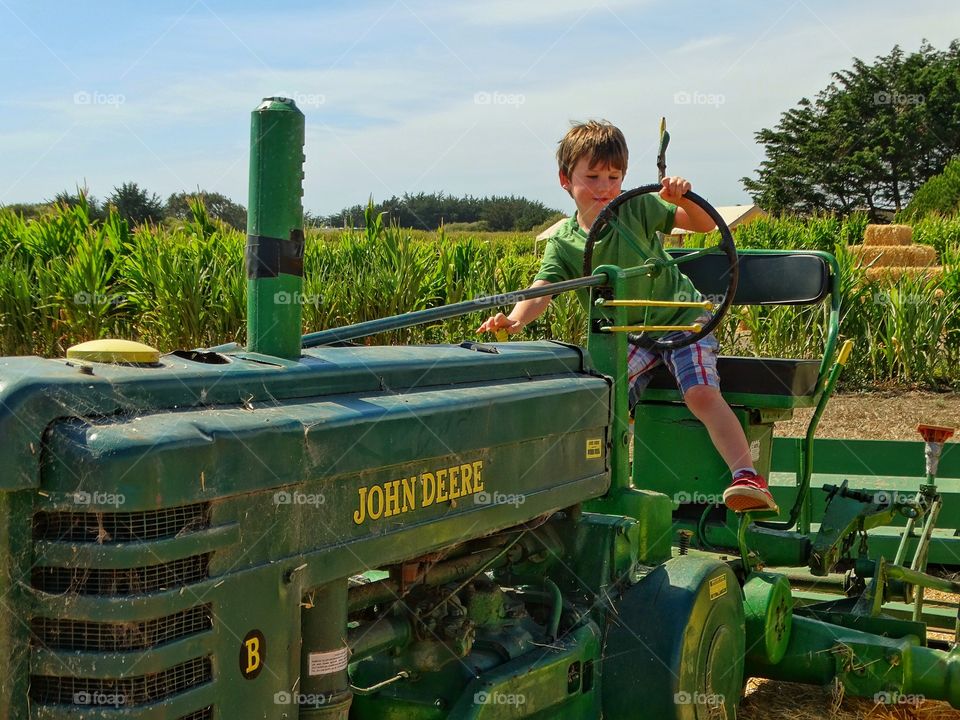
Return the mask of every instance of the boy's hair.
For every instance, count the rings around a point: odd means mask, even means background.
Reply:
[[[598,163],[607,164],[622,172],[626,172],[628,160],[628,149],[623,133],[615,126],[605,120],[591,120],[584,123],[575,123],[559,143],[557,158],[560,170],[569,177],[578,161],[585,156],[590,158],[589,167],[595,167]]]

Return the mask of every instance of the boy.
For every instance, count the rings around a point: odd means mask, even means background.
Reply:
[[[575,124],[561,141],[557,152],[560,186],[572,196],[578,211],[549,239],[532,288],[582,276],[584,245],[591,226],[603,207],[620,194],[628,159],[626,142],[620,130],[606,121]],[[720,394],[716,368],[717,342],[712,333],[692,346],[662,353],[630,346],[628,360],[628,380],[639,393],[650,379],[645,375],[661,361],[665,363],[677,381],[689,410],[704,424],[719,454],[731,469],[732,482],[723,495],[724,502],[733,511],[777,509],[764,478],[753,467],[749,447],[739,422]],[[694,203],[682,197],[692,185],[681,177],[666,177],[658,197],[652,194],[642,195],[622,205],[617,223],[634,237],[629,243],[608,227],[595,244],[593,265],[610,264],[626,267],[642,264],[645,258],[634,250],[635,246],[645,246],[645,253],[666,257],[655,232],[670,233],[674,227],[705,233],[716,227],[707,214]],[[487,319],[476,332],[495,332],[502,329],[513,335],[542,314],[551,300],[550,296],[522,301],[507,315],[500,313]],[[672,265],[653,280],[647,280],[642,297],[694,299],[700,297],[690,280]],[[656,324],[689,324],[701,313],[697,309],[650,309],[650,321]],[[582,291],[579,298],[586,308],[588,294]]]

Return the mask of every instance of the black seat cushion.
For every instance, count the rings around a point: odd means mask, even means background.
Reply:
[[[742,253],[738,255],[739,273],[739,283],[733,302],[738,305],[799,304],[815,304],[825,299],[830,291],[830,279],[829,266],[822,256],[798,252],[779,253],[759,254]],[[726,291],[727,260],[724,255],[708,254],[679,265],[680,271],[687,275],[701,293],[707,296],[721,295]],[[681,249],[670,249],[671,256],[681,256],[693,251]]]
[[[815,392],[821,360],[719,356],[717,366],[723,394],[770,395],[790,397],[812,397]],[[677,384],[665,365],[661,364],[652,371],[649,390],[677,390]]]

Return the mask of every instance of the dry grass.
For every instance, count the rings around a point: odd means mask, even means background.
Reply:
[[[746,696],[741,705],[737,717],[741,720],[959,720],[960,712],[941,702],[925,701],[886,706],[870,699],[846,696],[832,686],[821,687],[752,678],[746,686]]]
[[[884,246],[908,245],[912,243],[912,227],[907,225],[881,225],[871,224],[866,227],[863,241],[863,245]]]
[[[918,423],[939,424],[954,427],[960,424],[960,393],[939,393],[912,391],[892,391],[886,392],[839,394],[829,400],[818,427],[817,438],[849,438],[891,440],[921,440],[916,428]],[[790,421],[777,423],[775,431],[777,436],[798,437],[805,434],[813,409],[798,409]]]

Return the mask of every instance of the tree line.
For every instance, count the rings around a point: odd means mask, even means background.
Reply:
[[[420,194],[405,194],[374,205],[374,213],[402,227],[434,230],[442,224],[454,224],[476,230],[507,230],[528,231],[561,214],[538,202],[512,196],[475,198],[470,196],[461,198],[438,194]],[[189,202],[199,198],[206,208],[208,215],[240,230],[245,230],[247,215],[245,207],[216,192],[202,191],[173,193],[165,201],[133,181],[119,185],[101,202],[84,188],[57,193],[52,199],[39,203],[16,204],[7,207],[27,217],[33,217],[54,206],[74,207],[84,203],[92,219],[103,220],[111,208],[132,225],[147,223],[160,223],[166,220],[184,220],[192,217]],[[329,216],[319,216],[305,212],[305,225],[317,227],[354,227],[363,225],[367,205],[356,205]]]
[[[246,230],[247,209],[218,192],[201,191],[172,193],[164,202],[158,195],[140,187],[136,182],[126,182],[115,188],[102,202],[85,188],[77,188],[75,192],[61,191],[51,199],[42,202],[13,204],[6,207],[28,218],[35,217],[54,207],[74,207],[85,204],[90,219],[104,220],[111,208],[132,226],[148,223],[160,223],[166,220],[186,220],[192,218],[189,202],[198,198],[203,203],[209,216],[217,219],[237,229]]]
[[[549,218],[562,216],[559,211],[546,207],[543,203],[513,196],[495,196],[478,198],[473,196],[455,197],[440,193],[421,193],[414,194],[405,193],[402,197],[394,196],[378,203],[371,201],[374,213],[401,227],[434,230],[441,225],[465,225],[475,230],[506,231],[528,231],[545,223]],[[355,227],[363,224],[368,205],[357,204],[332,215],[318,218],[320,224],[333,227]]]

